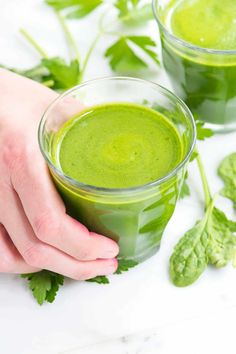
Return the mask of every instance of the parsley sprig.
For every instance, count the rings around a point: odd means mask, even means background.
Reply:
[[[60,286],[64,285],[64,276],[47,270],[42,270],[42,271],[35,273],[26,274],[22,274],[21,277],[27,279],[29,288],[32,292],[33,295],[39,305],[41,305],[45,302],[52,303],[55,299]],[[118,267],[115,274],[121,274],[136,266],[138,262],[131,260],[127,260],[119,260]],[[109,279],[105,276],[98,276],[87,280],[87,282],[93,282],[99,284],[109,284]]]
[[[26,70],[22,70],[11,68],[8,69],[18,73],[43,84],[59,92],[66,90],[82,82],[86,73],[87,67],[93,53],[102,37],[108,36],[114,38],[113,44],[105,50],[104,55],[108,60],[110,67],[114,72],[126,74],[133,73],[137,75],[141,71],[148,69],[151,60],[155,65],[159,65],[159,61],[156,48],[156,42],[148,36],[142,35],[130,34],[130,31],[152,19],[151,0],[147,3],[140,0],[118,0],[114,2],[108,2],[101,0],[45,0],[48,6],[52,7],[64,33],[70,54],[70,60],[67,62],[64,58],[58,57],[50,57],[41,46],[29,33],[26,29],[21,29],[20,32],[29,43],[33,46],[40,56],[40,61],[38,65],[32,68]],[[77,41],[73,36],[68,25],[69,21],[85,18],[100,7],[102,13],[98,22],[97,33],[88,47],[84,59],[80,55]],[[109,14],[116,16],[116,20],[108,23],[104,24],[104,19],[109,18]],[[113,30],[118,24],[120,27],[120,31]]]

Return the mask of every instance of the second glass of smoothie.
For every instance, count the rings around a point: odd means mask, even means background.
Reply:
[[[163,232],[174,210],[182,184],[188,162],[195,144],[195,127],[193,117],[184,103],[167,90],[153,83],[131,78],[108,78],[93,81],[80,85],[61,95],[46,111],[39,127],[39,141],[42,152],[47,162],[55,184],[65,203],[68,214],[80,221],[90,230],[112,238],[120,245],[120,258],[131,259],[139,262],[151,256],[158,250]]]
[[[236,129],[236,8],[236,0],[230,0],[153,0],[153,7],[154,13],[159,25],[162,44],[163,63],[172,83],[174,89],[177,95],[183,99],[197,118],[207,122],[214,131],[230,131]]]

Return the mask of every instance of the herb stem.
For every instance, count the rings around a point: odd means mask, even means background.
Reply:
[[[48,56],[46,52],[44,50],[33,38],[23,27],[22,29],[21,27],[20,32],[24,37],[35,49],[43,58],[48,58]]]
[[[98,33],[92,42],[89,48],[85,57],[83,65],[80,76],[80,80],[82,83],[84,76],[85,72],[90,58],[95,48],[103,33],[104,32],[99,31]]]
[[[198,152],[197,158],[197,162],[201,178],[203,186],[204,193],[205,199],[205,207],[207,208],[209,205],[212,199],[208,182],[205,172],[205,170],[200,156]]]
[[[72,59],[73,59],[73,53],[78,61],[79,62],[80,60],[80,56],[78,48],[73,36],[72,35],[68,27],[64,18],[59,11],[55,10],[55,13],[61,26],[63,30],[70,50]]]

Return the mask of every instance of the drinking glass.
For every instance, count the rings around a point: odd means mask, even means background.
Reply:
[[[173,0],[153,0],[153,11],[159,27],[162,46],[162,56],[165,69],[171,81],[175,93],[185,102],[196,117],[208,123],[208,126],[214,130],[219,132],[232,131],[236,129],[236,50],[218,50],[203,48],[187,42],[175,36],[166,26],[165,21],[166,13]]]
[[[158,250],[163,232],[174,211],[185,174],[187,164],[194,148],[196,137],[195,123],[191,113],[185,104],[168,90],[154,83],[134,78],[117,77],[93,80],[73,88],[61,95],[49,106],[44,114],[39,127],[39,142],[42,153],[47,163],[54,182],[65,204],[67,213],[88,227],[91,231],[99,233],[111,238],[118,242],[120,249],[119,258],[130,259],[140,262],[148,258]],[[182,161],[167,174],[151,183],[131,188],[102,188],[82,183],[64,174],[60,167],[56,165],[53,158],[57,133],[68,119],[72,118],[83,109],[106,103],[133,103],[154,109],[163,114],[178,130],[184,151]]]

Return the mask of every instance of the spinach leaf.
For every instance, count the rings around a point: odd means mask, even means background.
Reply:
[[[221,192],[222,195],[232,200],[235,210],[236,208],[236,153],[232,153],[223,160],[219,167],[218,172],[219,175],[223,180],[225,184],[224,188]]]
[[[193,228],[188,231],[180,240],[176,246],[170,259],[170,276],[174,284],[181,287],[190,285],[198,279],[209,263],[218,268],[226,266],[230,260],[234,261],[236,252],[236,238],[234,234],[236,231],[236,222],[227,219],[225,214],[214,206],[215,199],[213,199],[209,205],[202,220],[198,221]]]
[[[203,272],[207,266],[208,262],[206,250],[207,244],[208,242],[206,230],[206,226],[208,218],[207,214],[203,219],[195,224],[193,228],[186,232],[185,234],[179,241],[175,247],[172,255],[170,259],[170,276],[175,286],[183,287],[191,284],[197,280]]]

